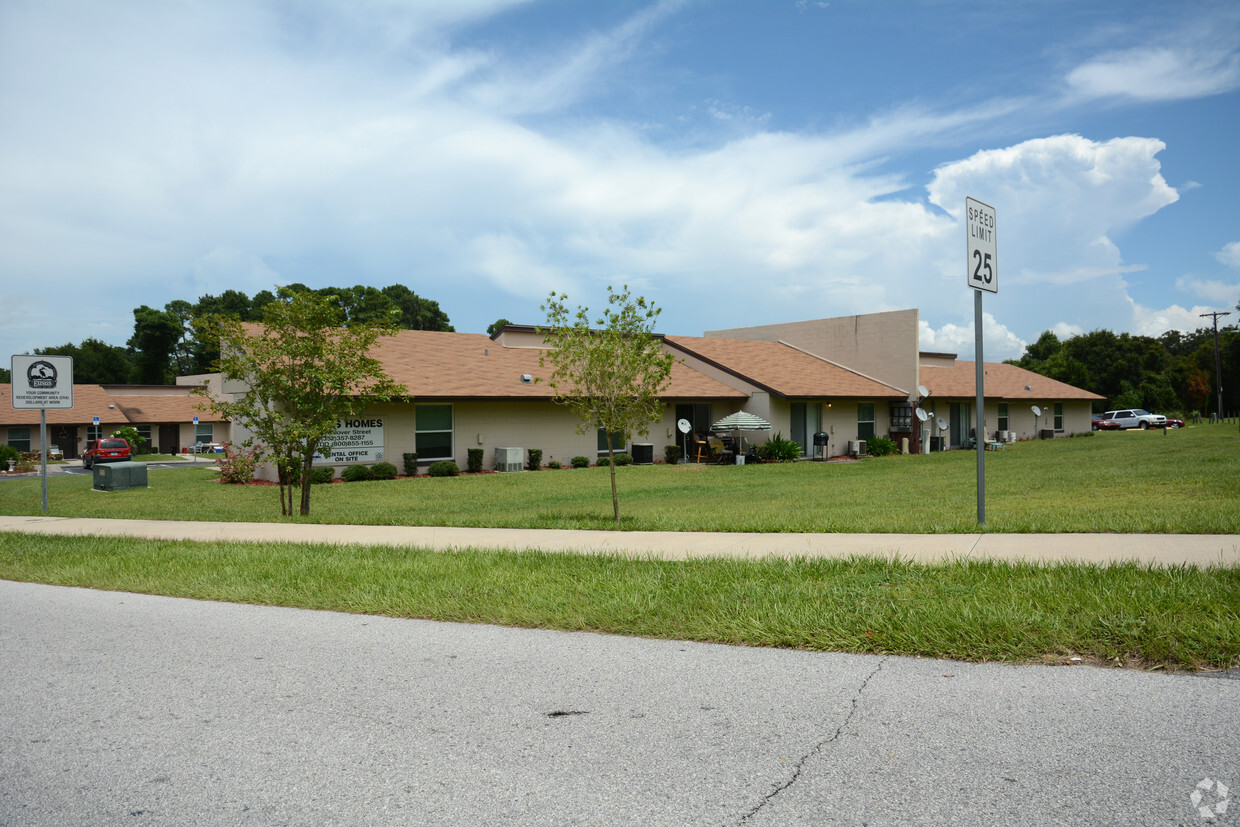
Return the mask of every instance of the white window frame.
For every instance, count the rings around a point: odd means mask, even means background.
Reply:
[[[414,406],[414,444],[419,462],[426,461],[453,460],[455,456],[455,412],[452,403],[429,403]],[[447,429],[437,428],[418,429],[418,408],[433,408],[444,408],[448,409],[450,425]],[[449,436],[446,455],[424,455],[418,445],[418,434],[441,434],[446,432]]]

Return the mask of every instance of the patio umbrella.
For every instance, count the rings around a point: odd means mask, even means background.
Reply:
[[[745,411],[740,411],[724,417],[712,424],[712,431],[731,431],[738,432],[743,431],[772,430],[771,424],[760,417]],[[735,436],[737,446],[739,449],[739,433]]]

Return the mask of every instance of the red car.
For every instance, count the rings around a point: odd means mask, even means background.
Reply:
[[[131,460],[132,452],[127,440],[117,437],[110,437],[97,440],[90,440],[82,457],[83,468],[90,469],[97,463],[122,462]]]
[[[1184,427],[1184,421],[1179,419],[1171,418],[1166,418],[1166,428],[1177,429]]]
[[[1092,420],[1092,430],[1120,430],[1121,427],[1119,422],[1103,418],[1098,415],[1093,415]]]

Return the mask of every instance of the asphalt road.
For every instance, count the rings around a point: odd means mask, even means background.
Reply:
[[[749,648],[391,619],[0,582],[0,824],[627,824],[640,825],[927,824],[1240,824],[1240,681],[1081,667],[1019,667]],[[1214,807],[1211,822],[1196,807]]]

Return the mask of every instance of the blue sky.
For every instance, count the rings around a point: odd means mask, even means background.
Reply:
[[[973,296],[965,283],[964,199],[970,195],[997,208],[1000,293],[985,296],[985,357],[1013,358],[1047,328],[1066,336],[1099,328],[1154,335],[1204,326],[1203,311],[1233,309],[1240,296],[1240,4],[1137,2],[525,2],[349,2],[0,0],[0,348],[10,354],[92,337],[122,345],[132,332],[132,308],[236,289],[251,293],[282,283],[404,285],[441,305],[459,331],[481,332],[497,318],[537,324],[549,290],[601,309],[608,284],[626,284],[663,308],[660,331],[693,336],[711,329],[918,307],[924,348],[972,357]]]

